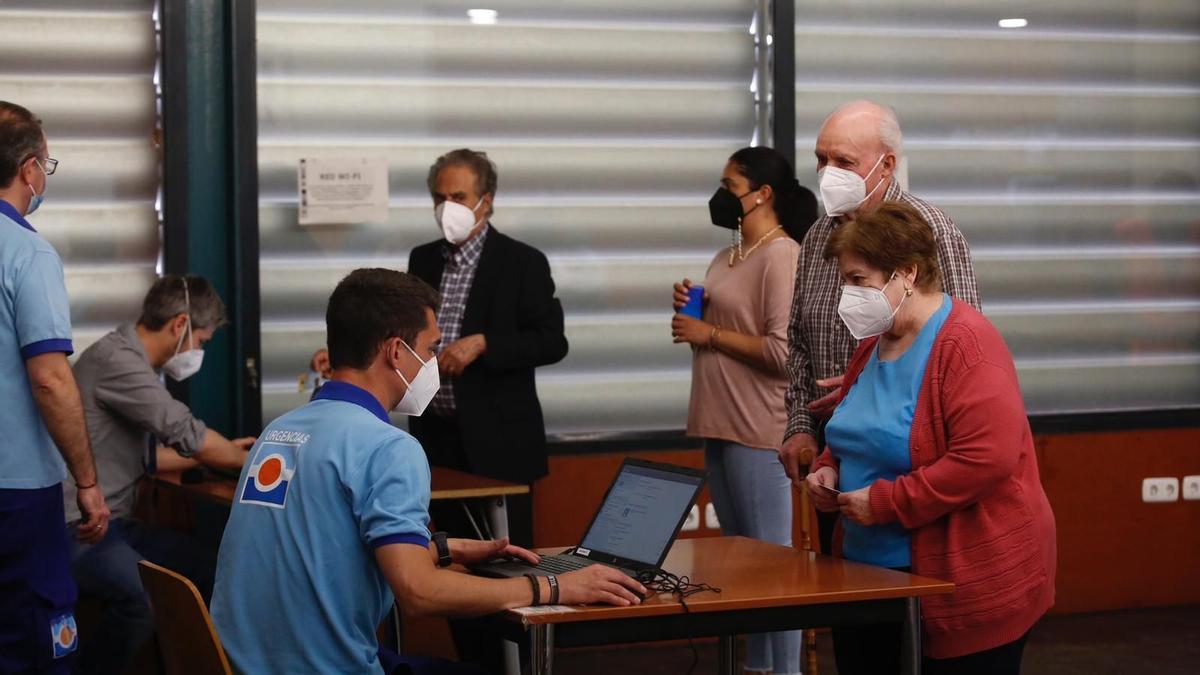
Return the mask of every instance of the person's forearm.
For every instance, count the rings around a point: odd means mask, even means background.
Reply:
[[[156,466],[158,471],[180,471],[196,467],[201,463],[194,458],[184,457],[178,454],[174,449],[162,446],[158,446],[156,453]]]
[[[527,578],[493,579],[474,576],[451,569],[436,568],[431,570],[426,582],[412,585],[404,595],[401,604],[406,614],[418,616],[476,617],[494,613],[508,609],[530,605],[532,601],[532,591]],[[542,601],[548,600],[548,591],[542,583]]]
[[[55,443],[77,485],[93,485],[98,481],[91,447],[85,424],[82,403],[73,375],[63,355],[61,367],[44,376],[31,378],[33,396],[51,437]]]
[[[768,369],[768,364],[763,354],[764,337],[747,335],[729,329],[719,328],[712,337],[708,346],[757,368]]]
[[[223,469],[241,469],[245,461],[247,453],[235,445],[221,434],[211,429],[206,429],[204,443],[201,450],[193,457],[201,463],[211,467]]]

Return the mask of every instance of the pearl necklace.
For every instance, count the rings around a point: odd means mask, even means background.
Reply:
[[[738,237],[736,254],[738,261],[743,261],[773,234],[777,231],[781,230],[783,226],[777,226],[764,234],[759,240],[743,253],[742,248],[742,241],[740,236]],[[735,252],[731,246],[729,265],[731,268],[735,263]]]

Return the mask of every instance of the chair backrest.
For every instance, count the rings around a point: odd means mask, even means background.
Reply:
[[[154,611],[159,647],[167,675],[230,675],[232,671],[203,599],[191,581],[175,572],[144,560],[139,562],[139,574]]]

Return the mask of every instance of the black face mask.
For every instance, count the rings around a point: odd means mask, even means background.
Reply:
[[[733,230],[737,229],[743,219],[748,213],[743,212],[741,198],[749,194],[752,190],[740,196],[734,194],[726,188],[719,186],[709,201],[710,218],[713,225]]]

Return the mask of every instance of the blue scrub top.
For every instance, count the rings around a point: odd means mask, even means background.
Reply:
[[[29,358],[51,352],[72,353],[70,314],[62,264],[54,248],[40,236],[11,204],[0,199],[0,402],[0,428],[4,429],[4,447],[0,451],[0,489],[32,490],[57,485],[66,477],[66,469],[60,453],[50,436],[32,393],[25,362]]]
[[[326,382],[313,401],[274,420],[259,437],[243,470],[219,554],[211,616],[236,672],[341,673],[380,673],[375,629],[393,603],[393,594],[375,560],[375,549],[388,544],[429,545],[428,506],[430,495],[430,470],[422,447],[412,436],[392,426],[382,405],[368,391],[341,381]]]
[[[879,479],[892,480],[911,471],[910,435],[916,404],[933,344],[952,307],[952,299],[943,293],[942,305],[926,323],[911,346],[895,360],[879,361],[877,345],[862,372],[832,416],[826,428],[826,442],[839,462],[839,489],[848,492],[867,487]],[[897,523],[864,527],[843,518],[843,555],[848,559],[893,568],[911,566],[909,532]]]

